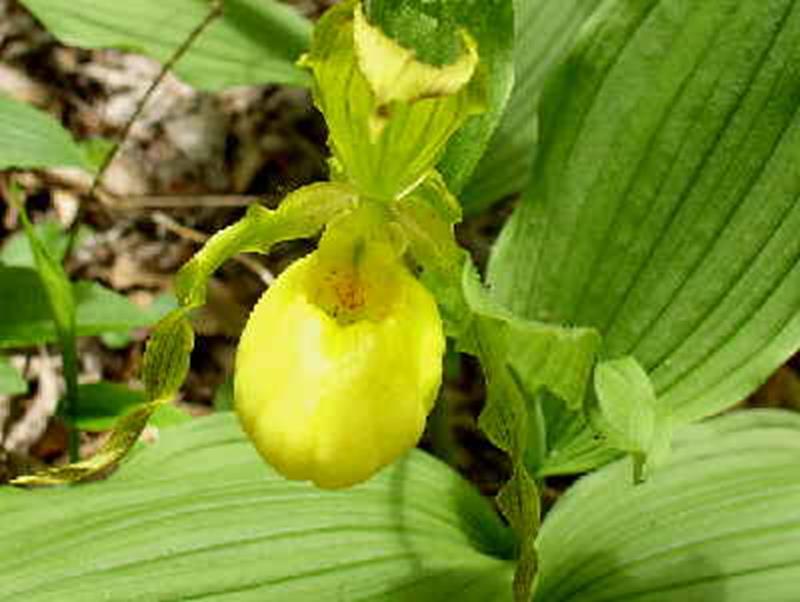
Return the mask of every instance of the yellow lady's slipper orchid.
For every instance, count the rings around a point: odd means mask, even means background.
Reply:
[[[235,403],[239,419],[264,459],[289,479],[310,480],[322,488],[345,487],[363,481],[417,443],[440,386],[444,337],[435,300],[407,269],[383,226],[367,225],[362,216],[338,225],[329,225],[319,250],[293,264],[275,281],[254,308],[241,339],[236,358]]]

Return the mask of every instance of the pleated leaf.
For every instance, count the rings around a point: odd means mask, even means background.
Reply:
[[[137,455],[108,481],[65,489],[34,491],[0,490],[0,513],[4,518],[4,532],[0,547],[0,597],[34,602],[113,599],[118,602],[150,600],[278,601],[440,601],[452,596],[464,601],[511,600],[511,563],[497,558],[509,555],[509,536],[486,501],[447,467],[421,452],[412,452],[366,484],[341,492],[324,492],[310,486],[285,480],[267,468],[244,438],[231,415],[221,414],[167,430],[162,441]]]
[[[796,602],[800,577],[800,415],[778,411],[753,411],[730,415],[688,429],[680,438],[671,461],[642,485],[631,485],[629,460],[618,462],[578,482],[557,504],[543,525],[537,545],[540,556],[540,573],[535,602],[751,602],[758,600],[773,602]]]
[[[800,346],[800,169],[800,5],[791,0],[744,2],[736,0],[621,0],[605,3],[546,89],[541,112],[542,144],[526,199],[504,230],[489,272],[499,297],[512,309],[528,318],[595,327],[603,334],[606,357],[634,356],[650,375],[660,401],[670,406],[675,422],[692,421],[727,408],[749,394]],[[562,454],[558,463],[592,467],[592,445],[584,459]]]
[[[223,16],[209,26],[176,65],[175,72],[188,83],[203,89],[215,90],[230,86],[275,83],[294,85],[309,85],[308,77],[293,64],[308,45],[311,27],[309,23],[291,8],[274,0],[225,0]],[[21,0],[23,4],[63,43],[80,47],[101,48],[116,48],[143,53],[163,62],[168,60],[209,13],[211,2],[197,0],[137,0],[133,2],[109,2],[105,0]]]

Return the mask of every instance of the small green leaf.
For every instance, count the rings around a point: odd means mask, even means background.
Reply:
[[[392,204],[394,215],[404,232],[409,244],[409,250],[414,258],[424,269],[444,275],[459,276],[463,263],[463,252],[455,239],[453,227],[461,218],[460,207],[457,201],[448,190],[441,176],[435,171],[431,171],[428,177],[410,194]]]
[[[453,470],[422,452],[413,451],[368,482],[345,491],[325,492],[307,484],[287,481],[260,461],[231,414],[217,414],[166,431],[157,443],[139,452],[106,481],[77,488],[29,492],[5,488],[0,491],[0,514],[5,518],[0,546],[0,582],[6,598],[31,602],[62,600],[100,600],[112,591],[115,602],[200,599],[228,602],[258,601],[333,602],[403,601],[438,602],[455,597],[461,602],[510,602],[512,538],[488,502]]]
[[[16,101],[0,95],[0,155],[0,169],[16,168],[20,169],[73,166],[78,167],[85,167],[82,153],[68,132],[51,116],[34,108],[26,103]]]
[[[664,460],[664,455],[668,450],[671,428],[664,409],[659,407],[653,386],[647,374],[638,362],[632,356],[601,362],[596,366],[594,380],[597,402],[595,422],[611,447],[630,453],[634,462],[636,481],[641,481],[644,468],[649,471]]]
[[[5,358],[0,355],[0,396],[5,395],[15,395],[28,393],[28,383],[14,366]]]
[[[105,138],[96,137],[79,141],[79,145],[84,157],[84,161],[88,169],[95,173],[98,171],[106,160],[109,154],[113,152],[115,147],[115,142]]]
[[[231,86],[274,83],[293,85],[308,85],[308,77],[293,64],[309,43],[310,23],[291,8],[273,0],[225,0],[223,17],[212,23],[175,67],[176,73],[191,84],[204,89],[215,90]],[[92,48],[117,48],[144,53],[162,62],[167,61],[208,14],[211,3],[192,0],[143,0],[109,3],[105,0],[23,0],[23,4],[57,37],[65,44]]]

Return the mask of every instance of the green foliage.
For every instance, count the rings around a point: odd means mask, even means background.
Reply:
[[[0,95],[0,154],[0,169],[76,166],[81,167],[85,166],[83,154],[72,138],[54,118],[24,103],[13,100]]]
[[[459,197],[467,214],[477,213],[506,196],[523,190],[529,179],[536,153],[537,133],[537,116],[540,93],[546,78],[571,47],[581,28],[600,4],[600,0],[514,0],[515,21],[514,64],[514,86],[501,120],[475,170]]]
[[[70,235],[56,219],[47,219],[33,224],[33,231],[37,238],[55,260],[59,262],[63,260],[69,245]],[[0,250],[0,263],[9,267],[27,267],[36,268],[34,254],[27,236],[24,232],[17,232],[6,239]],[[91,231],[87,226],[81,225],[76,235],[75,245],[79,246]]]
[[[676,449],[669,463],[642,485],[631,485],[629,461],[618,462],[580,480],[557,504],[543,525],[537,544],[541,560],[536,602],[595,602],[624,600],[634,602],[685,602],[691,600],[738,602],[765,600],[772,602],[795,602],[800,574],[800,526],[796,518],[800,497],[800,417],[794,413],[774,411],[750,411],[725,416],[685,430],[676,440]]]
[[[337,601],[406,600],[438,602],[452,594],[465,601],[510,600],[511,538],[488,504],[452,470],[420,452],[413,452],[370,482],[342,492],[323,492],[309,485],[288,482],[262,463],[229,414],[219,414],[168,430],[157,445],[138,453],[108,481],[79,488],[32,492],[0,490],[0,514],[7,518],[0,548],[0,590],[4,596],[39,602],[69,598],[94,601],[113,591],[115,600],[173,599]]]
[[[530,319],[595,327],[603,336],[605,357],[635,356],[651,376],[660,403],[669,407],[677,423],[696,420],[731,406],[748,394],[800,346],[800,203],[800,173],[795,168],[800,147],[796,99],[800,86],[800,73],[792,67],[800,57],[800,10],[789,0],[755,3],[721,0],[699,3],[674,0],[605,3],[547,87],[543,100],[541,150],[526,199],[504,230],[489,270],[499,298],[512,310]],[[590,468],[599,462],[597,445],[582,445],[550,463],[549,472]],[[586,433],[576,416],[559,446],[566,449]]]
[[[308,85],[308,77],[293,64],[308,45],[310,24],[290,8],[274,0],[225,0],[223,17],[209,27],[175,67],[175,72],[189,83],[200,88],[214,90],[237,85],[276,83],[292,85]],[[65,44],[93,48],[115,48],[144,53],[162,62],[167,60],[209,13],[210,4],[193,0],[143,0],[109,3],[104,0],[78,0],[66,2],[59,0],[22,0],[23,4],[55,35]]]

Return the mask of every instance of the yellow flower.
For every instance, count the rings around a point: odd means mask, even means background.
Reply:
[[[365,227],[363,218],[355,218],[340,227],[328,228],[319,250],[291,265],[272,285],[254,308],[240,342],[236,358],[235,406],[242,425],[265,460],[289,479],[310,480],[324,488],[342,488],[365,480],[416,444],[440,386],[444,337],[435,300],[407,269],[383,229]]]

